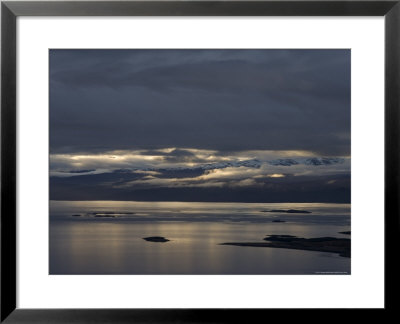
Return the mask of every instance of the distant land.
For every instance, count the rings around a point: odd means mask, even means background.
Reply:
[[[252,189],[211,188],[161,188],[134,190],[126,190],[120,191],[116,189],[104,188],[100,188],[95,191],[87,191],[84,187],[80,188],[57,187],[53,185],[51,191],[50,200],[81,201],[105,200],[114,201],[171,201],[194,202],[230,202],[253,203],[350,203],[350,189],[336,190],[324,190],[303,192],[299,191],[280,192],[250,188]]]

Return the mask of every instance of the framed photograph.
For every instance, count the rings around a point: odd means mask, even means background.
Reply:
[[[49,322],[53,323],[232,322],[278,310],[309,311],[320,309],[375,309],[379,317],[394,309],[393,293],[398,281],[392,264],[399,232],[399,109],[400,5],[398,1],[45,1],[2,1],[1,10],[1,166],[1,321],[7,323]]]

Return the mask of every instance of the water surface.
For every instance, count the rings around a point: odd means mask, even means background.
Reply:
[[[272,248],[246,247],[218,245],[225,242],[262,242],[265,235],[278,234],[288,234],[306,238],[328,236],[350,238],[337,232],[350,231],[350,204],[285,204],[156,202],[98,201],[50,201],[50,274],[257,274],[350,274],[350,259],[331,253]],[[296,214],[265,212],[269,210],[286,210],[289,209],[308,210],[311,214]],[[171,241],[164,243],[148,242],[142,239],[149,236],[163,236]],[[277,223],[272,220],[281,220],[285,222]]]

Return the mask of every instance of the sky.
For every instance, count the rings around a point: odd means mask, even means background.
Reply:
[[[50,64],[50,200],[146,200],[270,202],[350,202],[350,50],[139,50],[53,50],[49,52]]]

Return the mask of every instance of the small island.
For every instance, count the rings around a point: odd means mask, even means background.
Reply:
[[[342,232],[337,232],[340,234],[351,235],[351,231],[344,231]]]
[[[221,245],[247,246],[256,247],[262,247],[281,248],[303,250],[324,252],[337,253],[343,257],[351,257],[351,240],[347,239],[330,237],[308,238],[301,238],[290,235],[270,235],[263,239],[269,242],[234,242],[222,243]]]
[[[108,211],[104,212],[94,212],[91,214],[98,215],[130,215],[135,213],[131,212],[117,212]]]
[[[132,212],[118,212],[106,211],[104,212],[93,212],[85,214],[88,216],[97,217],[108,216],[115,217],[129,215],[133,215],[136,213]]]
[[[160,242],[162,243],[170,241],[170,240],[167,239],[163,237],[157,236],[152,236],[154,237],[150,237],[142,238],[145,240],[151,242]]]
[[[272,222],[279,223],[284,223],[287,221],[283,220],[277,219],[276,220],[272,220]]]
[[[111,215],[103,215],[97,214],[93,217],[98,218],[114,218],[117,216]]]
[[[308,214],[312,213],[311,211],[303,210],[291,209],[285,210],[281,210],[275,209],[273,210],[262,210],[261,212],[279,213],[289,213],[304,214]]]

